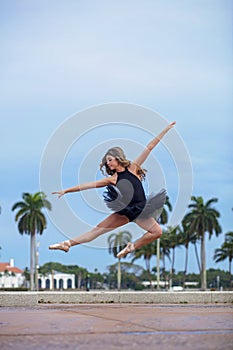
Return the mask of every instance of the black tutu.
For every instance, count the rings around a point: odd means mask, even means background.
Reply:
[[[166,201],[167,192],[163,188],[158,194],[152,193],[146,197],[146,200],[138,203],[132,203],[128,204],[123,201],[123,196],[118,187],[116,186],[110,185],[106,187],[106,191],[103,193],[104,201],[108,208],[112,211],[128,217],[130,221],[134,221],[137,218],[147,218],[152,217],[158,220],[161,214],[164,205]]]

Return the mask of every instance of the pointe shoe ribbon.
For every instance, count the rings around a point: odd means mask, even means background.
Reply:
[[[67,252],[69,251],[70,246],[68,242],[60,242],[62,243],[57,243],[49,246],[49,249],[52,250],[61,250]]]
[[[133,252],[135,249],[134,244],[130,242],[128,243],[127,243],[126,247],[117,254],[117,258],[121,258],[126,256],[129,253]]]

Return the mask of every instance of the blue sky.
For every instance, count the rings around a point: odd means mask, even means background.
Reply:
[[[11,207],[15,202],[20,200],[23,192],[34,193],[40,189],[39,179],[41,159],[46,146],[56,130],[73,115],[93,106],[121,102],[138,105],[159,113],[168,121],[177,120],[176,129],[187,148],[191,159],[193,171],[193,195],[202,195],[205,200],[215,197],[219,199],[216,207],[221,213],[220,223],[224,232],[219,237],[207,242],[207,267],[215,267],[212,258],[214,249],[222,244],[226,232],[232,230],[232,145],[233,104],[232,99],[232,2],[227,0],[177,1],[73,1],[45,0],[38,1],[0,0],[0,41],[2,52],[0,59],[1,79],[0,83],[1,177],[1,189],[0,202],[2,209],[0,220],[1,261],[7,261],[14,256],[16,265],[22,268],[29,265],[29,238],[18,233]],[[77,247],[68,254],[48,251],[47,245],[65,238],[52,222],[48,219],[48,227],[40,239],[40,265],[52,261],[83,266],[92,271],[96,268],[103,272],[106,266],[116,262],[106,249],[99,249],[91,247]],[[71,186],[77,179],[77,166],[83,155],[74,146],[64,161],[64,185]],[[176,270],[182,270],[184,259],[183,249],[177,249]],[[147,141],[146,135],[132,131],[132,137],[143,144]],[[159,149],[152,154],[165,166],[167,159]],[[196,263],[192,253],[190,260],[189,271],[197,271]],[[77,211],[78,195],[72,197],[72,210]],[[85,146],[88,153],[91,142],[87,138]],[[216,266],[228,269],[227,262]],[[110,138],[116,139],[117,135],[111,130]],[[93,212],[92,219],[97,219]]]

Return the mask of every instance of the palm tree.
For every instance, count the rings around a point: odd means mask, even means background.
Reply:
[[[225,240],[221,247],[222,248],[219,248],[215,249],[214,257],[212,258],[216,261],[214,262],[219,262],[229,259],[229,272],[230,284],[230,288],[232,288],[231,268],[231,265],[233,257],[233,232],[227,232],[225,236]]]
[[[167,285],[166,266],[166,257],[171,263],[170,253],[169,240],[167,235],[166,234],[166,230],[163,230],[163,233],[161,239],[160,237],[159,250],[159,256],[161,257],[163,264],[163,266],[162,273],[165,284],[166,287]],[[157,283],[160,277],[157,276]],[[158,288],[159,290],[158,286],[157,284],[157,290]],[[158,274],[158,270],[157,268],[157,272]],[[158,240],[157,241],[158,243]]]
[[[185,224],[189,227],[190,233],[195,233],[201,241],[201,289],[205,290],[207,286],[206,279],[206,261],[205,238],[205,233],[208,232],[209,234],[209,240],[215,231],[216,237],[221,232],[221,228],[219,224],[218,219],[220,217],[220,213],[216,209],[212,208],[212,204],[217,202],[217,198],[213,198],[209,200],[205,203],[202,197],[197,197],[193,196],[191,197],[192,203],[187,207],[191,209],[191,211],[185,215],[184,220]]]
[[[151,274],[150,261],[152,256],[156,254],[157,241],[153,241],[152,243],[146,245],[139,248],[133,252],[134,256],[132,260],[132,264],[136,259],[143,257],[146,265],[146,269],[148,274],[148,278],[150,282],[150,286],[152,286]]]
[[[13,205],[12,211],[19,209],[18,210],[15,216],[15,221],[18,222],[18,229],[20,234],[26,234],[30,235],[31,239],[30,248],[30,289],[33,290],[35,289],[35,266],[36,244],[36,233],[42,234],[47,225],[46,219],[44,214],[42,213],[41,209],[44,208],[51,210],[51,206],[50,202],[46,199],[46,195],[42,192],[38,192],[34,194],[26,193],[22,194],[23,201],[18,202]]]
[[[170,254],[169,240],[167,235],[166,234],[166,230],[163,230],[163,233],[160,240],[160,256],[162,260],[163,264],[163,270],[166,271],[166,262],[165,258],[167,257],[169,261],[171,261]]]
[[[109,249],[109,253],[114,255],[114,257],[117,257],[117,254],[124,248],[127,243],[131,241],[132,237],[131,233],[127,231],[121,231],[118,233],[112,233],[108,238]],[[122,289],[121,288],[121,269],[120,258],[118,258],[118,265],[117,282],[118,290]]]
[[[167,232],[164,234],[167,235],[168,245],[168,246],[172,251],[172,255],[170,273],[170,289],[172,286],[172,280],[174,271],[175,257],[175,248],[180,245],[182,244],[182,240],[181,231],[179,226],[175,226],[177,227],[168,227]]]
[[[166,200],[165,205],[163,208],[161,215],[158,221],[160,223],[158,224],[165,225],[168,221],[168,213],[165,207],[166,205],[169,211],[172,211],[172,206],[171,204],[168,196],[166,196]],[[157,240],[157,253],[156,251],[157,259],[157,289],[160,289],[160,242],[161,244],[160,239],[159,237]]]
[[[168,196],[166,196],[166,200],[165,205],[162,210],[161,215],[159,219],[159,223],[162,225],[165,225],[168,221],[168,211],[167,211],[165,206],[167,206],[168,209],[171,213],[172,209],[172,205],[171,204]]]
[[[191,242],[194,246],[194,249],[197,263],[199,272],[201,275],[201,265],[199,257],[197,243],[200,239],[201,238],[197,236],[195,232],[194,231],[192,235],[191,233],[192,239],[191,237]]]
[[[188,267],[188,258],[189,248],[189,244],[192,243],[195,245],[195,253],[197,254],[196,246],[196,243],[197,237],[195,233],[191,233],[188,228],[184,221],[184,219],[181,224],[182,228],[180,228],[181,241],[185,248],[185,262],[184,266],[183,285],[184,289],[185,287],[186,278]],[[201,272],[201,269],[199,263],[198,255],[197,255],[196,256],[199,268],[199,272]]]

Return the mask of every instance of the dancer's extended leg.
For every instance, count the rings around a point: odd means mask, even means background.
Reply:
[[[67,252],[69,251],[70,247],[80,244],[86,243],[91,241],[103,234],[111,231],[115,229],[128,223],[129,219],[125,216],[114,213],[109,216],[95,227],[89,231],[81,235],[66,241],[55,244],[49,246],[49,249],[54,250],[61,250]]]
[[[141,237],[133,243],[129,242],[124,249],[120,251],[117,255],[118,258],[124,257],[128,254],[141,247],[152,242],[157,239],[161,237],[162,233],[162,230],[160,226],[156,221],[154,218],[150,217],[151,218],[143,219],[137,219],[136,221],[137,225],[146,230],[148,231]]]

